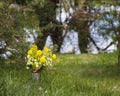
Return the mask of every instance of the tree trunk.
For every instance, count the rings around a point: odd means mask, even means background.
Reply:
[[[118,47],[117,45],[119,54],[118,57],[118,65],[120,68],[120,27],[119,25],[118,32],[119,32],[118,37]]]
[[[60,27],[54,27],[56,28],[52,31],[51,36],[52,40],[54,45],[57,45],[57,50],[55,51],[60,52],[60,49],[62,45],[64,37],[61,35],[63,35],[62,28]]]
[[[118,53],[119,51],[118,60],[118,65],[120,68],[120,44],[119,46]],[[119,40],[119,42],[120,42],[120,41]]]
[[[38,47],[38,48],[43,49],[44,46],[46,41],[47,36],[53,34],[52,32],[53,28],[51,28],[51,23],[55,21],[56,19],[56,13],[55,9],[56,11],[56,6],[57,0],[48,0],[44,6],[44,7],[35,6],[35,12],[38,16],[39,21],[39,25],[40,29],[43,29],[41,31],[42,35],[38,35],[38,37],[36,41],[36,43]]]
[[[42,36],[38,36],[35,42],[38,47],[38,48],[42,50],[44,48],[46,41],[46,39],[48,35],[44,35]]]
[[[88,39],[89,37],[89,29],[88,22],[85,22],[85,26],[82,28],[84,29],[80,28],[78,32],[78,36],[79,44],[78,42],[81,53],[87,53],[88,51],[87,52],[88,47],[87,47],[89,43]]]

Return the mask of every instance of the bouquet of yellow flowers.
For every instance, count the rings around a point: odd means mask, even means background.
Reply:
[[[29,50],[28,51],[27,58],[27,62],[26,66],[27,64],[26,68],[29,69],[30,69],[34,72],[36,72],[40,69],[44,67],[49,67],[53,66],[52,62],[54,62],[52,61],[56,59],[56,55],[54,54],[52,54],[52,50],[48,47],[44,47],[44,49],[43,50],[39,50],[36,44],[34,44],[34,46],[33,44]]]

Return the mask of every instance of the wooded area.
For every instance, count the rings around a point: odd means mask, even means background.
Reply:
[[[9,56],[10,61],[11,60],[13,59],[13,61],[18,62],[21,58],[23,61],[19,63],[23,63],[24,61],[26,53],[31,43],[27,42],[26,43],[26,39],[30,34],[34,35],[32,31],[28,34],[25,30],[25,28],[29,30],[36,30],[35,34],[37,34],[37,38],[35,38],[35,42],[40,49],[43,49],[44,46],[46,41],[47,36],[50,35],[52,39],[53,43],[56,48],[56,52],[60,52],[60,49],[63,43],[65,37],[68,31],[65,31],[65,34],[63,34],[63,30],[74,30],[79,33],[78,34],[79,42],[79,46],[81,53],[87,53],[88,51],[88,46],[91,41],[96,47],[99,52],[107,50],[111,45],[116,44],[120,54],[120,23],[119,24],[120,18],[120,1],[118,0],[65,0],[1,0],[0,3],[0,54],[2,60],[2,54],[7,52],[8,51],[13,55]],[[112,40],[109,45],[102,49],[97,44],[97,39],[99,39],[98,37],[94,38],[92,32],[91,34],[90,27],[93,26],[92,28],[97,27],[95,26],[99,27],[98,32],[99,36],[103,36],[103,37],[108,39],[108,37],[112,38]],[[63,23],[62,20],[62,16],[60,20],[61,21],[56,20],[56,11],[59,7],[60,13],[58,14],[61,14],[63,8],[68,15],[65,21]],[[120,55],[118,57],[118,64],[120,67]],[[101,23],[98,22],[103,22]]]

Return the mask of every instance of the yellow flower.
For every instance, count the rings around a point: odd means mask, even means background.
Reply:
[[[57,57],[54,53],[52,56],[52,59],[56,59]]]
[[[51,68],[52,64],[52,61],[57,58],[56,54],[52,54],[52,50],[48,47],[45,47],[43,51],[42,50],[38,50],[38,48],[36,44],[32,45],[30,49],[29,49],[27,53],[28,53],[27,56],[26,60],[27,58],[27,67],[25,68],[30,69],[35,70],[35,71],[43,66],[47,66],[46,67],[50,66]]]
[[[32,45],[31,49],[36,50],[38,49],[37,45],[35,44],[33,45]]]
[[[34,58],[36,54],[38,49],[36,44],[32,45],[32,46],[30,50],[32,50],[32,54]]]
[[[40,50],[38,50],[37,53],[38,56],[42,55],[42,51]]]
[[[32,50],[28,50],[28,55],[31,55],[32,54]]]
[[[49,52],[49,48],[47,47],[45,47],[44,50],[47,54]]]
[[[45,63],[46,61],[45,55],[44,57],[43,55],[40,59],[41,64],[42,63]]]

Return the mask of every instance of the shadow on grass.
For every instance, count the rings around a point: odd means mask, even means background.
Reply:
[[[72,74],[70,75],[80,78],[78,77],[83,78],[113,78],[117,79],[116,78],[120,79],[120,68],[116,65],[118,64],[111,64],[113,65],[109,64],[105,64],[101,65],[97,64],[89,64],[84,66],[82,65],[83,66],[79,65],[66,65],[58,67],[59,68],[55,69],[61,73],[66,74],[64,73],[68,74]]]
[[[116,78],[120,79],[120,69],[117,65],[117,64],[113,65],[98,65],[94,66],[96,65],[92,66],[85,66],[79,67],[79,70],[77,70],[72,73],[73,75],[77,75],[84,78],[111,78],[118,79]]]

